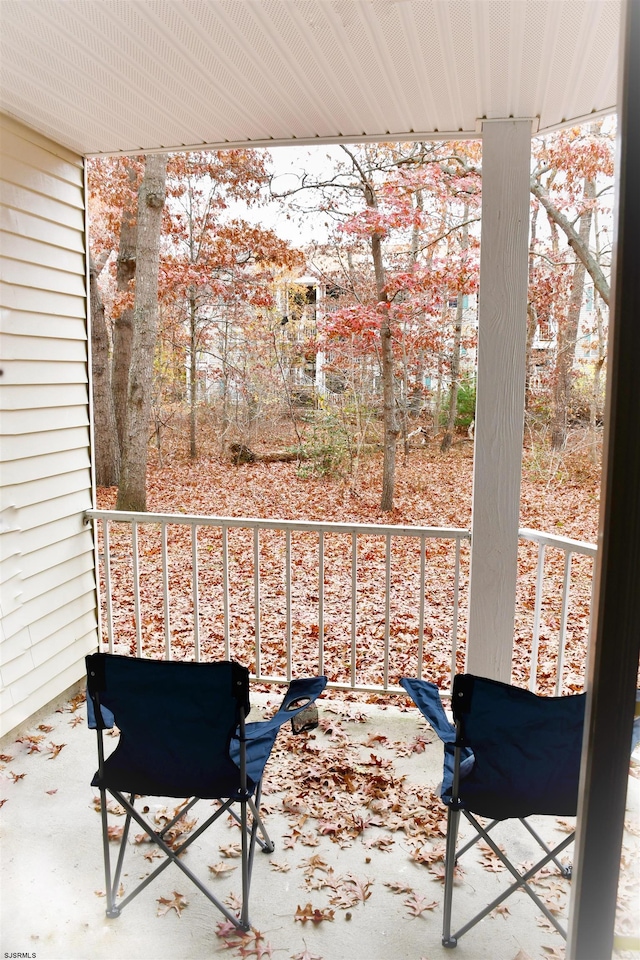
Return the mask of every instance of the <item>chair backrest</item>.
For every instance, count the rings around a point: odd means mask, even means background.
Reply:
[[[473,751],[474,761],[472,768],[459,782],[459,796],[464,807],[482,816],[498,819],[528,816],[533,813],[571,816],[576,814],[584,720],[585,694],[562,697],[541,697],[517,687],[468,674],[454,677],[452,704],[454,719],[459,725],[461,742]]]
[[[249,674],[245,668],[234,662],[197,663],[140,659],[104,654],[94,654],[86,658],[90,726],[108,726],[111,714],[120,732],[117,749],[105,760],[103,774],[104,784],[123,791],[157,796],[217,798],[236,795],[240,787],[240,772],[228,753],[240,719],[249,709]]]

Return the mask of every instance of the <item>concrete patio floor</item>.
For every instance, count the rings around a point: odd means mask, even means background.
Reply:
[[[90,781],[96,767],[95,735],[86,728],[84,705],[66,697],[2,740],[0,779],[2,846],[0,955],[53,960],[198,960],[215,956],[321,960],[436,960],[458,956],[462,960],[530,960],[564,956],[564,941],[540,916],[527,896],[519,892],[508,900],[508,913],[489,916],[461,939],[455,953],[441,946],[443,883],[438,879],[444,810],[431,795],[440,778],[443,748],[414,708],[384,707],[326,698],[320,701],[321,729],[297,739],[283,732],[268,767],[264,795],[267,827],[277,847],[271,856],[256,855],[251,900],[252,935],[246,941],[217,935],[221,916],[173,865],[112,920],[106,919],[100,828]],[[211,883],[220,900],[239,887],[239,866],[221,850],[238,839],[237,829],[224,823],[216,825],[187,851],[189,865]],[[464,872],[454,896],[454,925],[459,925],[505,885],[505,873],[494,871],[492,860],[472,853],[463,859]],[[639,780],[629,777],[624,893],[630,915],[638,901]],[[148,845],[131,843],[125,861],[123,887],[149,871]],[[535,889],[566,915],[570,883],[553,874]],[[321,796],[312,796],[303,778],[309,767],[320,764],[328,771]],[[531,840],[510,828],[518,861],[534,857]],[[276,691],[251,697],[259,714],[270,714],[279,698]],[[317,924],[294,917],[308,904],[327,918]],[[163,916],[159,897],[171,901],[179,893],[188,903],[179,913],[170,907]],[[564,827],[548,817],[538,822],[547,840]],[[356,807],[363,788],[378,799],[363,813]],[[223,863],[219,876],[207,868]]]

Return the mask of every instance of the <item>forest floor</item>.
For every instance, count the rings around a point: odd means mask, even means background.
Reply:
[[[181,446],[159,458],[155,451],[151,454],[147,481],[148,511],[304,520],[470,527],[473,473],[473,443],[459,438],[445,455],[440,452],[437,438],[426,445],[412,448],[406,458],[398,447],[394,508],[389,514],[379,511],[382,473],[382,451],[371,447],[354,465],[332,473],[315,472],[313,462],[261,462],[234,464],[229,456],[208,444],[209,451],[191,461]],[[575,430],[562,454],[552,454],[541,440],[527,443],[523,451],[520,526],[590,542],[596,541],[599,508],[600,464],[592,459],[586,431]],[[285,429],[261,436],[251,447],[258,454],[283,448],[293,440]],[[105,510],[115,506],[116,488],[98,490],[98,506]]]

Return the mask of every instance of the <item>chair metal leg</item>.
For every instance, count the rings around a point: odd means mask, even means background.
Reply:
[[[207,829],[209,825],[221,816],[233,801],[229,800],[210,817],[182,843],[174,850],[168,845],[160,834],[153,830],[151,826],[135,808],[131,808],[130,812],[132,819],[136,821],[165,855],[166,859],[128,894],[117,907],[120,911],[130,902],[173,862],[217,908],[222,914],[238,928],[242,928],[242,923],[237,918],[207,887],[180,858],[181,854],[188,848],[193,841]],[[111,793],[115,800],[126,809],[128,805],[126,799],[116,790],[111,789]]]
[[[534,838],[542,849],[551,855],[552,860],[558,868],[562,876],[566,879],[571,879],[572,875],[572,864],[565,865],[555,857],[554,852],[545,842],[526,819],[521,818],[520,822]],[[575,832],[570,836],[574,837]]]
[[[108,830],[107,801],[106,790],[100,789],[100,799],[102,830],[104,869],[105,877],[105,889],[107,902],[106,915],[109,919],[117,918],[120,914],[120,910],[115,904],[115,899],[111,876],[110,852]]]
[[[243,799],[240,803],[240,807],[242,860],[242,904],[240,922],[242,929],[246,930],[250,930],[249,915],[249,899],[250,879],[249,842],[247,826],[247,800]]]
[[[275,849],[275,845],[268,834],[261,816],[259,812],[261,799],[262,785],[262,781],[260,781],[257,786],[255,793],[255,800],[248,800],[252,811],[254,823],[262,835],[262,839],[256,837],[256,840],[263,853],[272,853]]]
[[[457,946],[457,939],[451,936],[451,918],[454,875],[456,863],[456,849],[459,820],[460,814],[459,810],[449,807],[447,822],[447,832],[445,862],[445,885],[443,909],[443,926],[442,945],[448,948],[453,948]]]
[[[562,937],[566,940],[566,931],[530,886],[528,881],[532,879],[540,870],[544,866],[572,842],[573,837],[568,835],[554,850],[549,852],[531,868],[526,873],[520,874],[510,861],[470,811],[464,810],[464,814],[467,819],[486,842],[515,879],[515,882],[451,936],[451,946],[455,946],[460,938],[481,920],[489,914],[516,890],[521,889],[526,892],[539,909]]]

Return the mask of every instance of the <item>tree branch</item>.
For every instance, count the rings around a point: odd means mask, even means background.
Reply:
[[[610,298],[610,286],[599,264],[586,245],[582,241],[578,233],[568,219],[552,202],[543,187],[533,178],[530,185],[531,192],[539,201],[546,211],[549,217],[564,233],[570,246],[591,277],[597,290],[605,303],[609,306]]]

